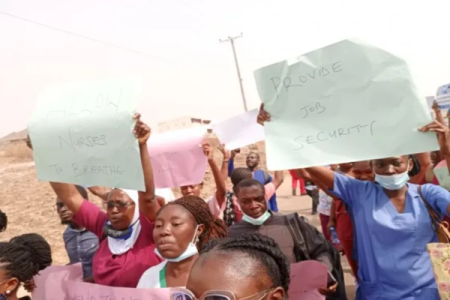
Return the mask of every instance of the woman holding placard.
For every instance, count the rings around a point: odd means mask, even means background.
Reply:
[[[155,228],[153,232],[154,240],[156,244],[155,253],[165,261],[147,270],[142,276],[138,284],[137,288],[152,288],[183,287],[186,285],[191,268],[198,256],[198,253],[204,244],[215,238],[223,238],[227,236],[227,228],[222,220],[213,217],[209,210],[208,206],[204,200],[196,196],[186,196],[169,203],[158,212],[155,223]]]
[[[139,143],[141,159],[145,182],[145,192],[139,192],[130,190],[112,189],[102,200],[107,213],[102,211],[92,203],[83,199],[73,184],[50,182],[52,187],[59,198],[74,214],[73,221],[97,235],[100,241],[99,247],[93,259],[93,274],[95,282],[99,284],[118,287],[136,287],[140,277],[147,269],[158,264],[162,261],[153,251],[155,246],[153,238],[154,221],[157,213],[160,208],[155,192],[153,173],[147,147],[147,141],[150,136],[150,128],[140,120],[140,114],[134,116],[136,122],[134,133]]]
[[[310,174],[319,180],[350,207],[353,213],[356,230],[359,268],[358,272],[359,284],[357,299],[372,300],[378,299],[389,300],[438,300],[439,298],[429,256],[426,249],[426,244],[438,241],[426,204],[440,216],[450,215],[450,193],[439,186],[428,184],[420,186],[408,182],[409,178],[408,173],[413,167],[413,161],[409,155],[372,160],[371,165],[375,175],[375,183],[360,181],[340,174],[323,167],[312,167],[306,169]],[[437,132],[441,152],[446,158],[450,158],[450,130],[444,125],[436,121],[419,129],[423,132]],[[264,111],[263,106],[257,121],[261,122],[270,121],[270,116]]]

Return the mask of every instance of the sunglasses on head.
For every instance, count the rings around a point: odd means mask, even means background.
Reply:
[[[171,295],[170,299],[173,300],[260,300],[266,296],[271,290],[266,290],[243,298],[237,299],[235,295],[231,292],[227,291],[208,291],[206,292],[198,298],[188,289],[179,288],[177,289],[171,289]]]

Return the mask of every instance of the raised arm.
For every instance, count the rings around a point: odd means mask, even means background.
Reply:
[[[284,180],[284,171],[275,171],[274,174],[274,178],[272,182],[275,187],[275,190],[279,188],[280,187]]]
[[[428,131],[434,132],[437,134],[438,144],[439,142],[440,150],[442,155],[446,161],[448,169],[450,173],[450,129],[442,123],[439,122],[435,120],[431,123],[427,125],[420,128],[419,129],[420,131],[425,132],[430,132]]]
[[[226,186],[224,177],[222,175],[221,171],[217,166],[214,160],[213,150],[212,146],[208,143],[204,143],[203,145],[203,149],[205,154],[208,158],[208,162],[213,174],[214,180],[216,185],[216,189],[215,196],[220,208],[225,199],[226,191]]]
[[[154,221],[158,212],[160,208],[160,204],[158,203],[155,191],[153,172],[147,146],[147,142],[150,136],[151,131],[149,127],[144,123],[140,119],[140,114],[135,114],[134,118],[136,119],[136,125],[134,129],[134,133],[139,143],[139,147],[144,177],[145,185],[145,191],[139,191],[139,206],[140,210],[150,221]]]
[[[436,101],[434,101],[432,105],[432,108],[435,113],[436,120],[440,123],[443,124],[445,124],[444,118],[438,105]]]
[[[50,182],[50,184],[53,189],[55,193],[63,203],[67,206],[69,210],[75,214],[79,211],[83,203],[84,199],[73,184]],[[29,148],[33,150],[32,142],[28,134],[27,136],[26,143]]]
[[[231,152],[227,151],[224,144],[222,144],[219,148],[223,155],[223,160],[221,169],[220,171],[223,179],[225,183],[228,178],[229,172],[229,168],[231,156]]]
[[[324,190],[329,189],[333,190],[334,188],[334,171],[331,170],[326,167],[322,166],[318,166],[320,167],[315,167],[305,168],[305,170],[309,173],[313,180],[316,184],[321,184],[324,186]]]
[[[237,150],[233,150],[230,152],[230,156],[228,160],[228,165],[227,176],[224,178],[228,178],[226,177],[230,176],[234,169],[234,159],[237,153],[238,149]]]
[[[62,202],[66,205],[69,210],[75,214],[77,214],[83,203],[84,199],[73,184],[50,182],[50,184],[56,194]]]
[[[325,184],[321,182],[319,178],[315,177],[309,173],[309,172],[304,169],[297,169],[296,171],[299,177],[311,182],[314,182],[315,185],[323,191],[329,196],[333,198],[337,196],[333,194],[329,191],[329,189]]]

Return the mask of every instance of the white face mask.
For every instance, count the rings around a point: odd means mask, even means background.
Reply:
[[[405,186],[410,178],[408,174],[408,167],[407,169],[404,173],[391,175],[390,176],[382,175],[375,174],[375,181],[379,183],[382,187],[388,190],[399,190]]]
[[[265,223],[265,222],[271,215],[269,211],[267,210],[264,214],[257,218],[256,219],[249,216],[245,214],[243,214],[243,216],[242,220],[246,222],[250,223],[256,226],[260,226]]]
[[[163,257],[156,247],[155,247],[154,251],[156,255],[163,259],[164,259],[169,262],[179,262],[184,260],[197,254],[198,254],[198,250],[196,246],[197,238],[197,232],[199,225],[197,225],[195,230],[193,239],[188,245],[188,246],[184,252],[179,256],[175,258],[167,258]]]

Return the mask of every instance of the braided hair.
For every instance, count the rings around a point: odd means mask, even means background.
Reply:
[[[190,196],[185,196],[171,202],[170,202],[160,210],[160,212],[166,207],[170,205],[179,205],[183,207],[191,213],[195,219],[198,224],[204,224],[204,230],[199,238],[198,247],[200,250],[203,246],[203,245],[214,239],[218,239],[223,238],[227,236],[227,228],[224,222],[220,219],[216,218],[212,215],[208,206],[205,201],[201,198],[193,195],[188,195]]]
[[[34,264],[38,271],[42,270],[51,265],[52,264],[51,249],[50,245],[48,243],[41,235],[33,233],[25,234],[13,238],[10,241],[11,244],[17,244],[27,248],[28,249]]]
[[[252,179],[253,177],[252,171],[250,169],[246,168],[235,168],[230,175],[231,183],[232,181],[233,186],[235,186],[240,182],[245,179]]]
[[[8,221],[7,216],[5,213],[0,210],[0,232],[2,232],[6,230],[7,229],[7,225]]]
[[[38,272],[51,264],[51,254],[50,245],[46,242],[44,238],[36,234],[26,234],[12,239],[10,242],[0,242],[0,268],[1,268],[7,271],[7,275],[13,278],[17,278],[21,283],[32,279]]]
[[[206,245],[201,251],[200,258],[204,258],[215,251],[222,252],[239,252],[245,254],[251,259],[257,261],[265,272],[267,276],[272,282],[269,288],[282,287],[285,291],[287,293],[290,281],[290,265],[288,260],[281,250],[276,242],[270,237],[256,233],[249,234],[247,233],[235,237],[231,237],[219,240],[214,240]],[[237,259],[238,256],[232,256]],[[259,274],[255,274],[257,277]]]

